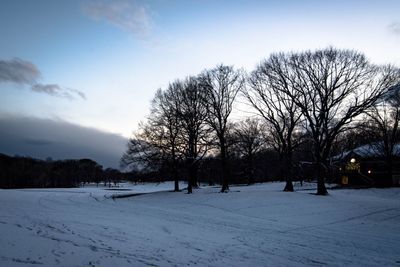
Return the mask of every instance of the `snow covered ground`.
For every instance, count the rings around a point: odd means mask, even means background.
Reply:
[[[195,191],[192,195],[164,191],[173,188],[171,183],[130,186],[125,184],[121,191],[101,188],[0,190],[0,266],[172,266],[194,265],[205,266],[373,266],[400,266],[400,188],[357,190],[331,190],[328,197],[314,196],[305,186],[295,193],[280,192],[284,184],[275,183],[238,187],[232,187],[230,193],[218,193],[219,188],[206,187]],[[127,198],[110,198],[114,194],[126,194],[143,193],[161,191],[155,193],[138,195]]]

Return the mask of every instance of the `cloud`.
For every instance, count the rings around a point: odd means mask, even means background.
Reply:
[[[71,99],[75,99],[74,95],[77,95],[83,99],[87,99],[86,98],[85,94],[77,90],[73,89],[62,88],[57,84],[43,84],[37,83],[33,85],[32,84],[31,88],[34,92],[45,93],[53,96],[57,96],[66,98]]]
[[[145,5],[141,4],[137,1],[93,1],[88,3],[83,6],[83,10],[86,15],[95,20],[104,20],[113,25],[123,29],[134,34],[139,37],[143,38],[150,33],[153,23],[149,9]]]
[[[37,82],[41,77],[41,73],[39,69],[33,63],[17,58],[9,60],[0,60],[0,83],[14,83],[22,85],[28,85],[33,92],[43,93],[54,96],[63,97],[70,99],[75,99],[75,96],[78,96],[83,99],[87,99],[83,92],[73,89],[63,88],[57,84],[44,84]]]
[[[40,78],[41,74],[37,67],[29,61],[26,61],[16,58],[8,61],[0,60],[0,82],[8,82],[22,84],[33,84],[36,80]]]
[[[11,155],[30,156],[35,158],[44,159],[50,157],[54,159],[74,159],[89,158],[96,161],[105,167],[109,167],[118,168],[120,159],[126,148],[127,138],[121,136],[116,134],[109,133],[95,129],[81,126],[60,120],[43,119],[31,117],[26,117],[13,114],[0,114],[0,153]]]
[[[392,33],[398,35],[400,35],[400,23],[396,22],[394,22],[388,25],[388,30]]]
[[[76,94],[83,99],[86,100],[86,95],[82,92],[78,90],[74,89],[66,89],[69,91]]]

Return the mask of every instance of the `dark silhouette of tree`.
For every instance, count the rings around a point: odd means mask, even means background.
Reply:
[[[250,104],[264,120],[267,126],[267,139],[269,144],[278,152],[280,159],[282,173],[286,181],[284,191],[294,191],[292,182],[293,178],[293,153],[296,147],[300,144],[301,140],[299,132],[299,125],[301,117],[300,109],[291,98],[296,97],[298,93],[291,82],[285,76],[290,70],[290,65],[283,54],[274,54],[269,59],[260,63],[256,70],[252,72],[248,80],[248,86],[243,91],[245,96]]]
[[[94,182],[98,184],[104,178],[102,174],[102,166],[100,165],[96,162],[90,159],[80,159],[77,163],[76,169],[77,167],[78,177],[80,178],[80,182]],[[73,160],[69,163],[74,166],[74,164]]]
[[[172,85],[171,84],[165,92],[158,90],[154,99],[151,111],[151,122],[154,128],[159,129],[158,136],[160,147],[168,164],[169,164],[174,182],[174,191],[179,191],[178,161],[180,160],[182,154],[180,150],[182,145],[179,136],[181,133],[181,127],[179,119],[179,110],[180,100]]]
[[[365,133],[372,142],[369,145],[378,155],[385,159],[387,174],[388,178],[392,179],[393,163],[393,159],[397,151],[395,151],[395,146],[400,142],[400,131],[399,127],[400,115],[400,84],[391,88],[383,97],[381,101],[379,101],[373,106],[365,112],[367,117],[361,127],[365,130]]]
[[[198,162],[203,157],[207,150],[207,140],[209,131],[205,124],[206,110],[203,102],[204,94],[195,77],[189,77],[182,81],[178,80],[170,84],[166,90],[158,90],[155,97],[152,102],[151,114],[148,118],[146,122],[140,125],[140,131],[129,141],[127,150],[122,159],[123,164],[138,164],[151,171],[171,169],[172,175],[175,182],[175,191],[179,191],[178,175],[178,168],[180,161],[184,161],[186,168],[188,179],[188,193],[192,193],[192,188],[198,186],[197,177],[197,170]]]
[[[121,166],[128,166],[131,168],[138,169],[144,172],[149,172],[157,170],[161,168],[163,160],[165,157],[163,153],[162,149],[160,149],[161,140],[159,140],[158,131],[160,130],[156,128],[150,123],[140,123],[138,131],[129,139],[126,152],[123,155],[121,159]]]
[[[130,139],[127,150],[122,158],[123,165],[135,164],[148,171],[170,170],[172,176],[174,181],[174,191],[179,191],[179,184],[178,165],[183,153],[183,147],[180,135],[182,134],[181,128],[180,113],[179,109],[181,99],[175,85],[171,83],[166,91],[159,89],[152,101],[151,113],[146,122],[141,124],[139,130],[134,137]]]
[[[109,187],[113,186],[112,185],[112,183],[116,186],[119,184],[122,178],[122,175],[120,171],[116,169],[112,168],[108,168],[104,170],[103,178],[104,176],[104,181],[107,182]]]
[[[390,66],[377,66],[370,63],[363,54],[350,50],[341,50],[333,48],[328,48],[322,50],[285,54],[278,57],[279,61],[288,68],[282,71],[283,79],[293,85],[294,91],[283,90],[300,109],[306,123],[304,127],[310,132],[313,143],[313,151],[314,159],[318,167],[318,183],[317,194],[326,196],[325,177],[329,164],[328,159],[330,155],[332,146],[336,138],[341,132],[346,131],[355,118],[371,107],[384,93],[386,89],[398,82],[397,70]]]
[[[246,119],[235,124],[233,131],[233,135],[234,143],[232,149],[238,155],[240,159],[244,161],[245,165],[246,174],[248,181],[247,183],[250,184],[254,183],[255,167],[255,159],[258,153],[265,148],[265,139],[263,135],[264,128],[258,119],[252,118],[246,118]]]
[[[0,188],[40,188],[63,187],[76,187],[85,182],[92,182],[102,178],[103,173],[102,166],[90,159],[45,161],[26,157],[11,157],[6,155],[0,154]]]
[[[199,76],[202,88],[204,88],[206,95],[204,101],[208,114],[206,118],[207,122],[214,131],[217,137],[221,164],[222,185],[221,192],[229,191],[229,179],[227,165],[227,154],[226,139],[228,120],[233,108],[233,104],[238,93],[244,85],[244,78],[241,71],[235,69],[231,66],[219,65],[213,69],[205,71]]]
[[[169,90],[175,94],[178,104],[176,112],[178,116],[181,133],[180,132],[180,137],[183,148],[183,154],[188,176],[188,193],[192,193],[192,188],[198,186],[197,176],[198,164],[208,150],[209,129],[205,123],[207,115],[207,111],[203,102],[204,97],[204,91],[202,87],[200,87],[198,79],[194,77],[189,77],[182,81],[177,81],[169,86]]]

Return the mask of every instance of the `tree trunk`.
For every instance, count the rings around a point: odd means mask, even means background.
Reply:
[[[198,188],[197,175],[197,165],[194,160],[194,159],[189,158],[191,159],[188,159],[187,170],[188,168],[188,194],[192,193],[193,189],[194,188]]]
[[[328,195],[328,192],[325,185],[325,180],[323,176],[319,176],[317,182],[318,182],[317,189],[317,193],[315,194],[320,195]]]
[[[174,169],[174,190],[175,192],[179,192],[180,191],[179,186],[179,181],[177,171],[175,166]]]
[[[174,184],[174,190],[175,192],[179,192],[180,191],[179,187],[179,183],[178,179],[175,179]]]
[[[172,146],[172,166],[173,170],[174,186],[174,192],[178,192],[180,191],[179,188],[178,169],[178,166],[175,151],[175,146]]]
[[[325,185],[325,174],[326,176],[325,168],[326,164],[324,164],[324,159],[320,152],[321,150],[319,146],[316,146],[314,149],[314,157],[316,165],[317,171],[317,190],[316,195],[328,195],[328,192]],[[315,143],[319,144],[316,142],[315,142]]]
[[[193,187],[193,171],[192,169],[194,161],[194,148],[195,144],[194,142],[194,138],[192,134],[189,134],[189,139],[188,143],[189,147],[189,154],[187,158],[186,164],[186,168],[188,176],[188,188],[187,186],[188,192],[186,193],[190,194],[192,193]]]
[[[187,191],[188,189],[187,193],[190,194],[192,193],[192,185],[190,180],[189,178],[188,184]]]
[[[188,159],[187,165],[188,175],[188,186],[187,188],[188,192],[186,193],[190,194],[192,193],[193,187],[193,172],[192,168],[193,164],[193,159]]]
[[[285,157],[284,161],[285,161],[284,167],[285,167],[284,173],[285,177],[286,183],[284,190],[286,192],[293,192],[294,190],[292,179],[292,174],[293,176],[292,169],[292,157],[290,153],[288,153]]]
[[[286,180],[286,184],[284,190],[282,191],[289,192],[294,192],[294,189],[293,184],[291,180]]]
[[[221,192],[228,192],[229,190],[229,178],[227,174],[227,169],[226,154],[226,150],[224,137],[220,139],[221,149],[221,167],[222,173],[221,171],[222,179],[222,185]]]
[[[229,182],[228,177],[226,173],[226,160],[222,160],[221,165],[222,163],[222,185],[221,192],[228,192],[229,190]]]
[[[325,185],[325,170],[324,166],[321,162],[317,162],[318,175],[317,180],[317,191],[316,195],[328,195],[328,192]]]

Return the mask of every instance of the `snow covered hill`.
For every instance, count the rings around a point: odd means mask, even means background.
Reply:
[[[173,188],[171,183],[159,185],[124,186],[121,191],[101,188],[0,190],[0,266],[181,266],[186,265],[213,266],[377,266],[400,266],[400,188],[357,190],[331,190],[329,196],[324,197],[312,195],[310,190],[300,190],[294,193],[282,193],[283,184],[277,183],[238,187],[232,187],[230,194],[218,193],[219,189],[208,187],[196,190],[192,195],[164,191]],[[110,198],[114,194],[148,193],[156,191],[160,192],[115,199]]]

